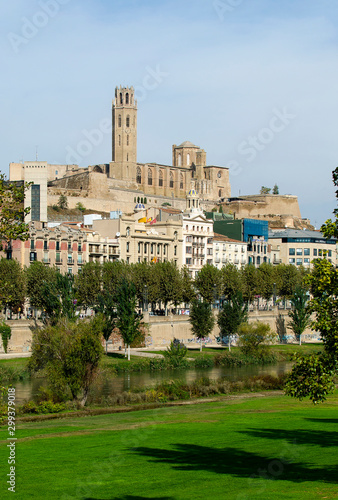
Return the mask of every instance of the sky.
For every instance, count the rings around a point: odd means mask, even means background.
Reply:
[[[258,193],[261,187],[278,185],[280,194],[298,195],[302,217],[308,217],[317,228],[331,215],[336,203],[331,171],[337,166],[338,1],[330,0],[149,0],[11,0],[2,4],[0,23],[0,52],[2,72],[0,83],[1,136],[0,147],[1,171],[8,175],[9,163],[37,159],[51,163],[78,163],[82,167],[111,161],[111,133],[106,123],[111,123],[111,108],[116,86],[134,86],[138,104],[138,161],[171,164],[172,145],[188,140],[207,151],[207,164],[229,167],[232,196]]]

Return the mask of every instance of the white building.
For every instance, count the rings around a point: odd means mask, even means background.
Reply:
[[[213,264],[219,269],[227,264],[233,264],[239,269],[246,265],[248,261],[247,247],[247,243],[229,238],[223,235],[215,233],[213,240]]]

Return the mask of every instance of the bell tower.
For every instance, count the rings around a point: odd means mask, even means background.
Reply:
[[[134,91],[134,87],[120,87],[115,87],[115,96],[112,107],[112,161],[110,164],[109,176],[117,179],[126,180],[131,180],[136,178],[137,146],[137,101],[135,101]]]

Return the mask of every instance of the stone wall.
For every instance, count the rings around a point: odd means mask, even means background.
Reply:
[[[223,208],[225,212],[231,212],[236,214],[236,218],[254,217],[261,216],[271,216],[280,215],[298,217],[300,220],[301,216],[297,196],[287,195],[253,195],[251,196],[242,196],[237,199],[233,199],[223,204]]]

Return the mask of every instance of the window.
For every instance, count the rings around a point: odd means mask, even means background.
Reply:
[[[163,185],[163,172],[161,169],[159,172],[159,187],[162,187]]]
[[[56,254],[56,263],[60,263],[61,261],[60,254],[58,251]]]
[[[154,252],[154,245],[155,244],[151,243],[151,248],[150,246],[151,250],[151,254],[155,253]]]
[[[152,183],[152,171],[149,167],[148,172],[148,185],[150,185],[151,187]]]
[[[72,274],[72,268],[68,268],[68,274]]]
[[[82,264],[82,255],[78,255],[78,261],[77,259],[78,264]]]
[[[82,246],[79,242],[78,247],[78,252],[81,252],[82,250]]]
[[[192,263],[192,259],[190,258],[186,258],[186,263],[187,265],[191,265]]]
[[[192,254],[192,247],[190,246],[188,247],[186,247],[186,253],[188,254]]]
[[[303,261],[303,259],[301,258],[297,258],[296,261],[297,266],[300,265],[302,265]]]
[[[148,251],[148,244],[146,243],[144,243],[144,253],[147,253]]]
[[[141,244],[139,241],[138,246],[138,253],[142,252],[141,251]]]
[[[182,172],[180,175],[180,189],[183,190],[184,188],[184,180]]]
[[[129,95],[130,94],[126,93],[126,104],[129,104]]]
[[[31,188],[31,220],[34,221],[39,221],[40,219],[40,185],[32,185]]]
[[[178,156],[178,166],[181,166],[182,164],[182,158],[180,153]]]
[[[303,255],[303,250],[301,248],[297,248],[296,255]]]
[[[167,247],[166,243],[163,248],[163,254],[166,255],[166,245]]]
[[[187,166],[190,166],[190,155],[188,152],[187,157]]]
[[[328,257],[332,257],[332,251],[330,250],[328,250]]]
[[[322,249],[319,249],[318,254],[320,256],[322,256],[323,252]]]
[[[310,249],[308,248],[304,248],[304,256],[309,256],[310,254]]]
[[[172,188],[174,187],[174,178],[173,173],[174,172],[170,171],[170,180],[169,187]]]
[[[72,262],[72,254],[68,254],[68,262],[67,260],[68,264],[72,264],[73,260]]]
[[[118,127],[121,127],[122,125],[122,118],[120,114],[118,117]]]
[[[130,126],[130,119],[129,114],[126,118],[126,127],[129,128]]]
[[[126,247],[126,251],[129,252],[130,250],[130,244],[131,243],[127,242]]]
[[[60,242],[58,241],[56,241],[56,250],[59,251],[60,249]]]
[[[289,255],[295,255],[295,248],[289,248]]]
[[[120,95],[120,104],[123,104],[123,96],[121,92]]]
[[[157,254],[160,255],[161,246],[159,243],[157,246]]]
[[[174,256],[178,255],[177,254],[177,247],[175,244],[174,249]]]
[[[139,184],[141,184],[142,180],[141,173],[141,168],[139,167],[137,167],[136,176],[136,182]]]
[[[317,249],[313,249],[313,256],[317,256]]]
[[[219,198],[223,197],[222,196],[222,191],[220,188],[218,194]]]
[[[295,258],[289,258],[289,263],[291,264],[295,264]]]
[[[308,258],[304,258],[304,264],[309,264],[310,263],[310,259]]]
[[[129,237],[130,235],[130,227],[127,227],[126,230],[126,236]]]
[[[71,242],[68,242],[68,251],[71,251],[72,250],[72,246]]]
[[[48,241],[46,240],[44,240],[44,250],[48,250]]]
[[[35,249],[35,241],[32,239],[30,243],[30,247],[32,251],[33,250]]]

